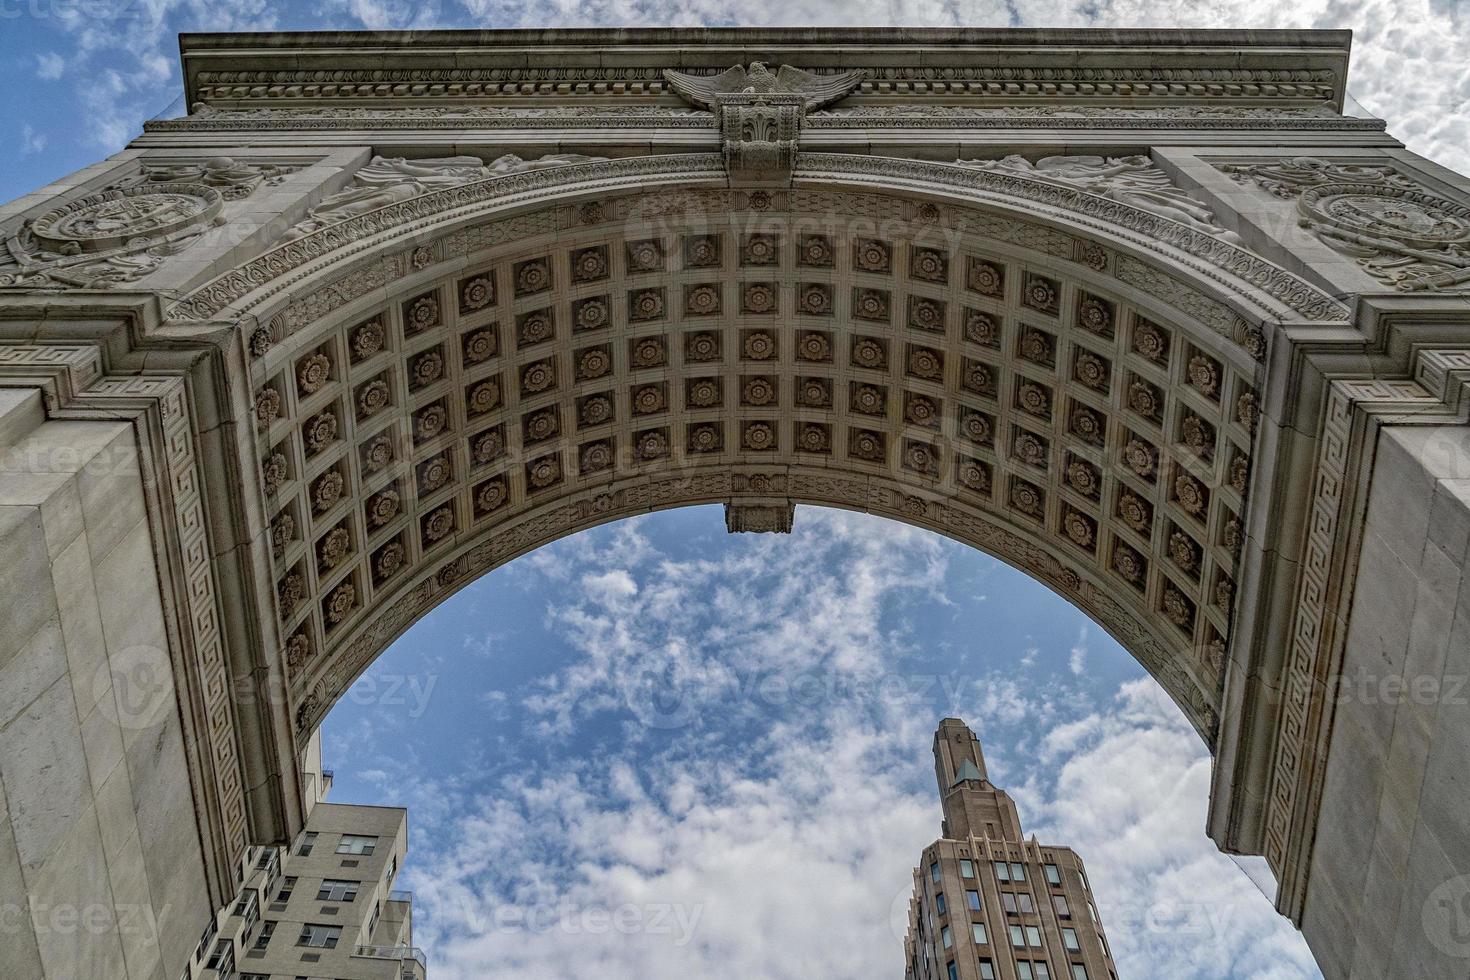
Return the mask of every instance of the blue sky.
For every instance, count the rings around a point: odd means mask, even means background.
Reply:
[[[1073,845],[1085,856],[1122,976],[1298,978],[1317,975],[1303,943],[1245,874],[1203,836],[1210,763],[1202,744],[1163,692],[1121,648],[1064,601],[1001,562],[930,533],[874,517],[801,507],[794,535],[726,535],[720,509],[703,506],[621,522],[549,546],[477,581],[402,637],[327,719],[324,750],[338,772],[334,800],[409,805],[413,847],[402,883],[416,892],[417,939],[429,949],[436,977],[580,977],[592,962],[605,978],[892,978],[902,974],[901,917],[919,850],[937,836],[940,816],[929,744],[940,716],[964,716],[982,734],[993,779],[1014,793],[1028,834]]]
[[[932,535],[875,518],[802,508],[794,536],[726,536],[718,509],[695,508],[612,525],[548,547],[478,581],[400,639],[326,721],[326,752],[337,773],[336,800],[409,805],[413,840],[404,883],[417,891],[418,939],[429,948],[437,980],[488,977],[690,978],[891,978],[901,974],[901,916],[913,860],[939,828],[928,743],[939,716],[958,713],[981,731],[994,778],[1014,794],[1028,830],[1083,852],[1123,977],[1290,978],[1318,976],[1302,943],[1248,877],[1203,836],[1210,763],[1202,745],[1162,692],[1116,644],[1050,592],[987,557]],[[1464,0],[920,0],[900,6],[888,0],[693,0],[677,8],[651,0],[319,0],[311,5],[270,0],[0,0],[0,58],[10,97],[0,101],[0,200],[11,200],[122,148],[147,118],[179,111],[178,31],[697,24],[851,24],[1354,28],[1351,92],[1413,149],[1459,171],[1470,170],[1470,12]]]

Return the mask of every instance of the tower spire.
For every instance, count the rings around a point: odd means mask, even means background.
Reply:
[[[1021,828],[1015,805],[1007,794],[990,783],[981,744],[972,730],[959,718],[946,718],[941,721],[934,738],[935,772],[944,812],[943,835],[950,838],[981,837],[1012,841],[1021,841]]]

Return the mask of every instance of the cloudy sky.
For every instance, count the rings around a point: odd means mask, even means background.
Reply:
[[[591,965],[609,980],[710,977],[892,980],[902,974],[901,927],[914,861],[938,832],[940,815],[929,744],[939,717],[955,714],[973,723],[984,741],[992,778],[1015,795],[1028,834],[1073,845],[1085,856],[1122,977],[1293,978],[1318,976],[1303,943],[1249,877],[1203,836],[1210,760],[1185,720],[1130,656],[1061,599],[995,560],[929,533],[878,518],[802,507],[793,536],[726,535],[720,509],[706,506],[617,523],[543,549],[479,580],[401,638],[329,718],[324,732],[339,802],[395,801],[409,806],[412,848],[402,886],[415,890],[416,931],[438,978],[584,978]]]
[[[1318,976],[1304,945],[1236,863],[1217,853],[1202,833],[1210,761],[1185,720],[1118,645],[1051,593],[994,561],[932,535],[873,518],[803,508],[793,537],[725,536],[719,510],[702,507],[614,525],[547,548],[480,580],[402,638],[328,720],[325,733],[339,800],[407,804],[414,838],[403,883],[416,891],[418,940],[430,949],[438,980],[535,977],[676,978],[892,978],[901,974],[900,918],[913,860],[939,829],[928,742],[941,715],[959,714],[980,729],[995,779],[1015,795],[1028,830],[1084,853],[1123,977],[1290,978]],[[10,97],[0,101],[0,200],[12,199],[123,147],[147,118],[178,111],[177,31],[512,26],[848,24],[1353,28],[1352,95],[1412,148],[1459,171],[1470,167],[1470,4],[1460,0],[952,0],[753,0],[657,0],[319,0],[311,4],[249,0],[0,0],[0,58]]]

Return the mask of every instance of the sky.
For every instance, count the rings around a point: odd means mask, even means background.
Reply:
[[[437,979],[601,977],[605,980],[891,978],[902,975],[901,928],[913,863],[940,825],[929,744],[939,717],[958,714],[979,730],[994,780],[1014,795],[1028,833],[1077,848],[1086,860],[1121,976],[1280,979],[1319,976],[1302,941],[1246,872],[1260,867],[1220,855],[1203,833],[1211,767],[1204,746],[1160,689],[1119,646],[1059,597],[989,557],[931,534],[877,518],[801,507],[793,536],[726,535],[718,508],[691,508],[609,525],[544,548],[480,579],[404,635],[336,707],[324,726],[326,757],[336,771],[335,801],[408,805],[412,851],[399,883],[416,891],[416,934]],[[1353,28],[1350,94],[1412,149],[1461,172],[1470,164],[1470,1],[1428,0],[892,0],[695,0],[677,5],[649,0],[317,0],[312,4],[248,0],[0,0],[0,60],[10,97],[0,101],[0,200],[11,200],[122,148],[148,118],[179,112],[178,31],[632,25],[885,25]]]
[[[619,980],[717,977],[888,980],[902,976],[902,928],[914,862],[939,833],[940,809],[930,746],[939,718],[967,719],[982,739],[992,780],[1015,797],[1026,832],[1081,852],[1122,977],[1317,978],[1305,944],[1236,861],[1219,853],[1203,833],[1210,774],[1208,753],[1183,716],[1129,655],[1063,599],[994,559],[935,534],[877,517],[801,506],[793,535],[727,535],[719,507],[696,507],[619,522],[554,543],[483,577],[416,625],[385,653],[326,719],[323,754],[336,773],[332,800],[408,805],[411,849],[399,885],[415,892],[415,942],[427,949],[435,979],[600,977]]]

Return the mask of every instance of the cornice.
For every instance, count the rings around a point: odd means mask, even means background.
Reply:
[[[670,68],[688,75],[712,75],[755,59],[827,75],[860,69],[868,75],[858,96],[1053,98],[1156,98],[1172,103],[1211,99],[1326,102],[1341,107],[1351,33],[1344,31],[1224,31],[948,29],[741,29],[717,30],[571,30],[182,35],[180,40],[187,103],[240,104],[292,101],[420,102],[424,99],[655,99],[671,92],[661,73]]]
[[[1386,130],[1383,120],[1340,116],[1325,103],[1303,106],[1234,105],[1221,103],[1186,105],[1099,105],[1037,99],[1033,104],[954,105],[925,102],[911,97],[903,101],[853,104],[837,110],[808,114],[804,127],[832,131],[866,131],[877,129],[991,130],[1039,129],[1151,131],[1280,131],[1377,133]],[[624,104],[516,106],[474,104],[369,107],[314,105],[214,109],[203,105],[189,116],[148,121],[143,128],[146,133],[428,130],[432,131],[569,129],[584,131],[638,129],[706,130],[712,126],[712,113],[672,106]]]

